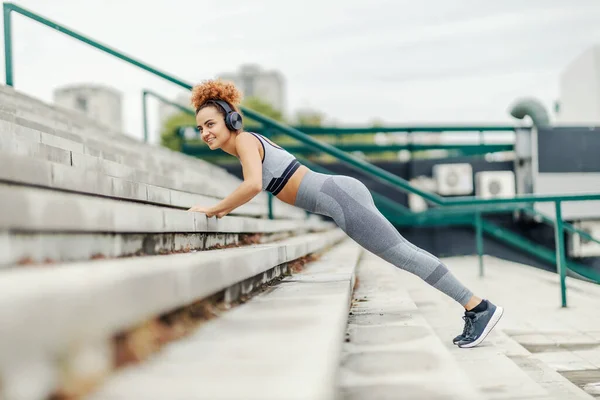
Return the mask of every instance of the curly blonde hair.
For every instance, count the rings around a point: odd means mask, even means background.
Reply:
[[[218,80],[207,80],[198,85],[195,85],[192,89],[191,100],[191,104],[196,112],[208,105],[214,105],[216,104],[209,101],[211,100],[222,100],[229,104],[235,111],[240,112],[239,107],[238,107],[242,99],[242,94],[232,82],[216,79]],[[219,111],[223,112],[222,108],[216,107]]]

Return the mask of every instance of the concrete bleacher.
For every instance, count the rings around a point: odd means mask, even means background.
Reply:
[[[150,362],[141,366],[122,370],[105,383],[102,388],[92,395],[91,399],[226,399],[334,399],[337,391],[336,381],[350,300],[354,283],[354,270],[361,253],[360,247],[348,239],[317,261],[306,265],[306,269],[282,280],[278,286],[219,318],[211,321],[185,340],[172,344]]]
[[[290,263],[327,251],[347,236],[333,224],[307,215],[304,211],[273,199],[273,220],[268,219],[268,198],[265,192],[222,219],[186,210],[196,204],[213,205],[234,190],[241,180],[214,165],[160,147],[142,143],[119,132],[114,132],[81,114],[43,103],[8,87],[1,87],[0,92],[0,307],[0,399],[41,399],[57,393],[80,394],[115,368],[115,338],[174,311],[217,296],[227,307],[291,273]]]
[[[267,195],[263,193],[231,213],[229,218],[218,220],[185,211],[194,204],[212,205],[232,192],[240,180],[223,170],[201,160],[194,159],[161,147],[144,144],[118,132],[113,132],[80,114],[43,103],[3,86],[0,90],[0,129],[0,189],[5,207],[19,212],[3,213],[0,217],[3,228],[18,232],[31,232],[28,236],[0,234],[0,248],[10,249],[0,255],[0,267],[23,261],[58,261],[75,260],[64,251],[57,251],[56,235],[42,235],[44,231],[68,235],[73,232],[141,232],[166,233],[205,232],[237,234],[262,232],[267,237],[276,233],[313,229],[324,226],[314,219],[307,221],[305,212],[275,199],[273,203],[274,220],[266,220],[268,212]],[[115,249],[115,239],[98,241],[97,237],[76,235],[72,239],[84,244],[88,251],[79,251],[77,256],[120,256]],[[140,242],[137,248],[127,250],[133,254],[142,247]],[[172,251],[180,248],[169,248],[163,250]],[[37,246],[29,245],[33,240]]]
[[[596,317],[600,286],[568,279],[570,308],[559,308],[559,285],[557,275],[486,256],[486,278],[479,278],[474,256],[444,260],[456,276],[479,295],[489,297],[505,307],[505,317],[481,347],[459,350],[450,340],[462,330],[461,307],[414,276],[391,265],[355,244],[334,224],[274,199],[274,219],[269,219],[265,192],[221,220],[186,211],[194,204],[213,204],[234,191],[239,179],[214,165],[114,132],[80,114],[46,104],[5,86],[0,88],[0,400],[65,399],[320,399],[590,399],[600,394],[600,326]]]

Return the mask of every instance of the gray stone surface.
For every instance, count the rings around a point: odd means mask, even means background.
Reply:
[[[0,178],[18,183],[47,186],[86,193],[97,194],[135,200],[146,200],[146,190],[152,197],[152,202],[157,202],[162,199],[164,205],[172,205],[180,207],[190,207],[195,204],[214,204],[219,200],[211,197],[144,184],[139,182],[127,181],[132,176],[116,172],[118,176],[126,178],[116,178],[103,174],[93,167],[97,164],[92,163],[85,167],[78,168],[10,153],[0,152]],[[266,215],[267,207],[263,197],[258,196],[250,202],[235,210],[235,214],[256,215],[254,216]],[[276,217],[297,218],[304,218],[304,211],[274,199],[274,213]],[[134,182],[137,188],[135,189],[130,188]],[[173,192],[173,201],[169,198]],[[74,159],[79,160],[76,154]]]
[[[153,203],[165,205],[175,205],[180,206],[184,204],[173,203],[171,194],[172,190],[164,188],[149,184],[146,184],[147,200]],[[192,205],[194,204],[192,199],[189,199],[185,205]],[[192,198],[194,196],[190,194]]]
[[[43,174],[47,174],[46,169],[52,169],[53,183],[57,188],[145,201],[149,196],[153,196],[151,202],[155,203],[161,199],[165,202],[170,192],[176,190],[186,192],[178,196],[174,196],[175,202],[172,203],[170,198],[163,204],[181,207],[189,207],[195,204],[207,203],[207,198],[225,198],[236,186],[220,186],[220,181],[205,177],[193,184],[185,184],[181,178],[173,179],[144,172],[116,162],[78,153],[60,153],[62,149],[58,149],[61,163],[51,162],[45,156],[40,160],[32,153],[33,149],[44,144],[25,141],[26,147],[32,151],[21,154],[17,151],[11,151],[11,145],[3,151],[0,148],[1,162],[5,170],[3,175],[8,179],[21,183],[30,184],[32,174],[21,173],[19,167],[30,161],[35,167],[27,167],[27,170],[37,169]],[[266,195],[262,193],[253,200],[236,210],[236,214],[259,216],[267,214]],[[300,218],[304,215],[303,211],[274,199],[274,212],[276,217]],[[180,200],[187,196],[187,205]],[[39,184],[38,179],[33,179],[33,184]],[[196,200],[189,203],[190,197]],[[209,205],[216,202],[208,200]],[[14,162],[18,167],[11,167]],[[188,193],[195,190],[197,193]]]
[[[146,255],[154,255],[173,252],[192,251],[201,251],[216,245],[223,245],[238,244],[240,234],[232,233],[166,233],[148,234],[62,233],[0,232],[0,268],[20,267],[31,262],[42,264],[81,261],[87,261],[94,258],[113,258],[136,255],[141,252]],[[289,237],[293,232],[288,232]]]
[[[469,376],[460,369],[421,314],[402,284],[404,277],[395,267],[369,252],[365,252],[357,268],[358,287],[355,291],[347,329],[347,341],[344,346],[339,378],[340,399],[458,399],[462,400],[486,398],[475,387]]]
[[[52,146],[60,148],[64,150],[69,151],[80,153],[83,153],[84,147],[83,143],[77,142],[54,135],[43,132],[41,132],[41,142]]]
[[[552,274],[538,269],[489,257],[485,258],[485,278],[479,278],[476,257],[458,257],[444,260],[455,275],[478,295],[505,307],[505,314],[497,327],[481,346],[467,351],[458,348],[451,343],[452,338],[462,331],[461,307],[451,299],[428,286],[415,276],[402,272],[407,278],[402,281],[423,314],[462,368],[473,378],[473,382],[491,399],[543,398],[548,399],[584,399],[591,398],[559,374],[550,370],[548,366],[561,365],[565,368],[582,368],[592,366],[584,360],[571,352],[557,353],[540,353],[532,354],[505,334],[503,330],[539,335],[541,331],[531,330],[532,324],[550,327],[550,332],[559,338],[568,336],[570,341],[582,339],[583,331],[578,338],[574,332],[562,335],[566,326],[561,321],[569,314],[579,315],[580,321],[585,319],[583,310],[561,310],[557,305],[559,288],[557,284],[552,292]],[[587,290],[596,291],[600,289],[595,285]],[[537,337],[528,336],[528,340],[537,341]],[[545,361],[543,356],[549,356]]]
[[[10,153],[0,151],[0,179],[7,181],[20,182],[32,185],[37,185],[50,187],[52,183],[52,174],[49,162],[28,157],[21,156]]]
[[[39,136],[43,132],[47,138],[55,143],[62,143],[70,150],[83,153],[118,162],[134,167],[155,170],[160,169],[165,171],[174,169],[161,162],[174,158],[168,154],[173,153],[166,149],[143,143],[138,140],[123,134],[114,132],[81,114],[76,112],[49,105],[17,92],[9,90],[3,90],[0,106],[3,110],[2,119],[17,127],[25,128]],[[191,161],[188,165],[193,165],[196,171],[213,172],[213,168],[210,164],[198,161],[187,156],[184,160]],[[221,170],[224,181],[234,181],[239,179]],[[10,129],[3,129],[4,133]],[[14,127],[9,130],[14,132]],[[146,151],[139,152],[142,148]]]
[[[229,216],[219,219],[215,217],[207,218],[205,214],[183,210],[96,197],[29,187],[0,184],[0,208],[11,211],[0,214],[0,230],[17,229],[17,230],[58,231],[110,232],[272,232],[298,229],[307,223],[303,220],[274,220]]]
[[[305,271],[285,279],[277,285],[240,306],[203,325],[190,337],[171,344],[149,362],[119,372],[109,379],[90,399],[96,400],[113,399],[209,399],[213,400],[226,399],[291,399],[334,399],[337,371],[353,282],[353,271],[361,249],[350,240],[326,253],[317,263],[307,264]]]
[[[208,251],[200,253],[100,261],[64,265],[49,269],[15,269],[3,272],[3,278],[0,282],[0,320],[4,322],[0,331],[0,373],[3,389],[13,394],[15,381],[6,378],[15,376],[15,371],[42,364],[47,378],[47,371],[58,370],[64,362],[69,362],[69,352],[74,344],[83,345],[109,339],[114,334],[125,328],[133,326],[149,318],[214,294],[236,283],[260,274],[276,266],[294,259],[290,254],[299,255],[298,246],[308,253],[324,250],[347,237],[341,230],[333,230],[326,233],[307,235],[301,243],[295,240],[243,248]],[[324,341],[325,348],[336,346],[335,334]],[[34,387],[39,383],[33,372],[29,379]],[[341,329],[344,322],[343,318],[336,322]],[[351,286],[346,282],[347,297]]]
[[[145,194],[142,198],[138,197],[126,197],[124,192],[119,193],[114,190],[115,182],[121,179],[101,174],[91,169],[84,170],[71,167],[71,166],[53,163],[38,166],[41,172],[50,169],[51,173],[51,182],[48,188],[53,188],[67,190],[82,193],[94,194],[104,196],[114,196],[122,198],[128,198],[132,200],[145,200]],[[11,179],[22,184],[30,183],[25,178],[19,175],[16,175]],[[115,186],[119,187],[118,182]]]
[[[3,134],[0,140],[0,151],[17,155],[32,157],[63,164],[70,165],[71,163],[71,151],[66,150],[36,141],[25,140],[12,136]]]
[[[6,87],[1,87],[0,107],[5,112],[0,115],[0,129],[3,133],[1,140],[8,140],[9,136],[27,142],[27,146],[35,149],[23,150],[24,144],[20,145],[22,155],[50,157],[54,160],[70,165],[72,154],[77,165],[84,164],[111,176],[141,183],[146,183],[167,188],[184,190],[222,198],[228,195],[241,182],[238,178],[222,169],[201,160],[157,146],[146,144],[132,137],[111,131],[80,113],[47,104]],[[267,202],[267,194],[260,194],[257,199],[259,203]],[[46,154],[51,147],[61,150],[60,154]],[[86,155],[95,157],[99,161],[81,160]],[[286,212],[293,216],[294,210],[287,206]],[[51,146],[45,150],[35,150],[40,146]],[[286,205],[278,204],[277,208],[285,208]],[[206,176],[210,176],[211,180],[207,181]]]

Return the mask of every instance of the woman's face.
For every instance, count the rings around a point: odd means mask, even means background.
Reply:
[[[210,149],[213,150],[217,149],[230,139],[231,133],[225,124],[223,115],[213,106],[209,106],[201,109],[196,116],[197,128],[199,129],[202,140],[207,143]]]

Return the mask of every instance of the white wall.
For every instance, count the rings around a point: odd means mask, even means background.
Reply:
[[[596,45],[583,53],[570,64],[561,75],[560,80],[560,97],[559,101],[560,107],[557,117],[557,125],[591,125],[600,126],[600,45]]]

